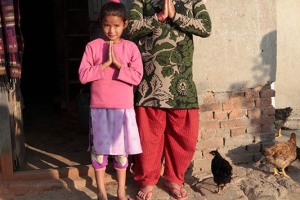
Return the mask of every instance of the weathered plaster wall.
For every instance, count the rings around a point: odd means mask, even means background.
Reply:
[[[295,113],[299,115],[300,109],[300,83],[299,79],[300,73],[300,28],[299,24],[300,18],[300,1],[296,0],[277,0],[277,51],[278,49],[277,58],[277,67],[275,87],[276,91],[275,105],[279,108],[290,106],[294,109]]]
[[[196,46],[194,58],[194,76],[198,89],[199,95],[206,91],[221,92],[244,88],[250,88],[270,82],[275,81],[276,65],[276,0],[254,0],[250,1],[242,0],[208,0],[206,4],[210,14],[212,22],[212,32],[211,37],[204,39],[195,36],[195,44]]]

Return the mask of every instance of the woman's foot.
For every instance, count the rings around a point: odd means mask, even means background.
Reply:
[[[188,199],[188,195],[186,189],[181,185],[175,184],[177,183],[170,182],[166,182],[164,186],[165,186],[166,190],[169,192],[172,197],[178,200],[184,200]]]
[[[153,186],[147,186],[142,188],[138,191],[138,192],[136,196],[136,199],[139,200],[151,200],[152,196]]]

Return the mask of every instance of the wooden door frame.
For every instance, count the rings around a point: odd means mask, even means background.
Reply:
[[[11,137],[12,137],[10,122],[10,115],[9,108],[8,93],[4,92],[0,92],[0,125],[1,123],[0,130],[0,161],[1,171],[2,177],[6,178],[7,177],[8,178],[13,176],[13,166],[12,145]]]

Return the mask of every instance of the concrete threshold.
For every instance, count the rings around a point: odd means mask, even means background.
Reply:
[[[300,119],[298,118],[291,118],[293,119],[289,119],[285,124],[286,128],[287,126],[288,128],[293,130],[294,129],[300,129]]]

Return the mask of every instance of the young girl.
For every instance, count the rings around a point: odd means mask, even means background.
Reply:
[[[105,39],[98,38],[88,43],[82,58],[79,70],[79,78],[82,84],[91,82],[90,119],[90,145],[92,165],[95,170],[95,174],[98,190],[98,199],[103,200],[108,200],[104,180],[106,167],[109,155],[113,155],[113,163],[117,173],[117,179],[118,183],[117,196],[119,200],[128,199],[125,191],[126,169],[128,165],[128,160],[127,158],[129,154],[139,154],[142,152],[138,130],[133,105],[133,87],[140,83],[143,73],[142,61],[140,53],[137,47],[133,42],[120,38],[128,23],[125,6],[119,2],[111,1],[102,6],[100,13],[99,22],[102,27]]]

